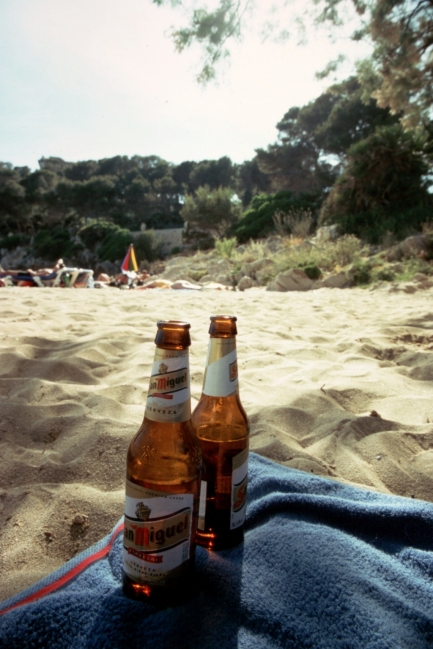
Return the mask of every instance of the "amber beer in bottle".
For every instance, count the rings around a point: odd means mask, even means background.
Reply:
[[[236,316],[211,316],[210,336],[202,394],[199,402],[192,415],[192,423],[203,453],[203,475],[200,500],[199,517],[196,539],[198,544],[209,549],[222,549],[236,545],[243,540],[246,503],[249,438],[249,426],[248,419],[239,398],[236,346]]]
[[[143,423],[130,444],[127,456],[127,464],[123,561],[123,589],[128,596],[160,605],[170,605],[181,601],[189,595],[192,583],[202,458],[201,450],[191,424],[190,385],[189,368],[190,324],[177,321],[163,321],[157,323],[156,346]]]

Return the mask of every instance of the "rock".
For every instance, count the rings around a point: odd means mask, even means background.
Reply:
[[[421,283],[425,282],[429,280],[429,278],[426,274],[422,273],[418,272],[420,273],[416,273],[412,278],[412,281],[417,282],[421,282]]]
[[[412,282],[415,282],[419,288],[421,288],[425,289],[430,287],[433,286],[433,282],[431,277],[423,273],[416,273],[412,278]]]
[[[174,257],[166,261],[166,268],[179,267],[183,267],[187,266],[191,262],[191,258],[182,256],[177,256],[179,257]]]
[[[107,260],[102,262],[98,263],[95,269],[94,276],[97,277],[101,274],[105,274],[109,276],[113,276],[120,273],[120,268],[113,263]]]
[[[241,268],[241,270],[237,271],[239,272],[233,273],[233,279],[235,283],[239,283],[240,280],[245,276]]]
[[[238,290],[243,291],[246,289],[251,288],[253,285],[253,280],[248,276],[243,276],[237,285]]]
[[[404,292],[407,293],[411,294],[416,292],[417,291],[417,287],[414,284],[410,283],[403,283],[401,287]]]
[[[427,244],[424,237],[421,235],[415,235],[405,239],[400,245],[404,257],[414,257],[427,258],[428,252]]]
[[[160,274],[160,277],[171,280],[176,280],[182,277],[189,277],[189,269],[184,266],[177,265],[168,267]]]
[[[344,271],[337,272],[339,273],[331,275],[324,279],[316,281],[311,288],[314,289],[326,287],[327,288],[340,288],[340,289],[348,287],[351,285],[350,279]]]
[[[27,251],[24,247],[18,246],[15,250],[9,251],[6,249],[2,249],[2,257],[0,261],[0,265],[6,270],[13,269],[20,269],[28,266]]]
[[[407,238],[389,249],[386,254],[388,261],[399,261],[404,258],[413,258],[415,257],[427,259],[429,256],[429,247],[423,235],[414,235]]]
[[[216,275],[212,281],[218,284],[223,284],[229,286],[233,286],[233,279],[231,275],[232,274],[223,273],[219,273],[221,274]]]
[[[263,258],[250,262],[245,262],[242,266],[239,272],[235,276],[235,278],[238,282],[243,276],[247,276],[253,279],[259,279],[259,275],[264,275],[269,274],[270,268],[274,263],[271,259],[267,258]]]
[[[230,273],[231,271],[231,267],[228,260],[224,258],[222,259],[216,260],[212,260],[212,262],[209,266],[209,268],[213,271],[215,270],[220,273],[227,272],[225,273]]]
[[[284,247],[284,241],[282,237],[278,235],[275,235],[270,237],[265,241],[265,245],[270,252],[274,253],[276,252],[283,247]]]
[[[86,525],[88,520],[88,516],[83,514],[77,513],[74,518],[71,524],[72,525]]]
[[[338,229],[338,225],[334,225],[324,226],[318,228],[316,233],[315,238],[317,242],[332,241],[336,240],[339,236]]]
[[[269,284],[266,290],[271,291],[278,291],[282,292],[291,291],[306,291],[310,289],[314,282],[305,273],[302,269],[294,268],[278,274],[273,282]]]

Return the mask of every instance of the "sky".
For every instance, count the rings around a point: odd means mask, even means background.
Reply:
[[[349,55],[349,61],[340,74],[343,79],[353,71],[353,61],[367,53],[365,47],[350,42],[347,38],[333,46],[325,36],[315,35],[306,46],[298,46],[295,39],[285,43],[263,42],[256,32],[247,33],[242,43],[234,46],[230,62],[219,74],[217,82],[203,87],[195,80],[200,68],[200,53],[197,46],[179,55],[170,37],[170,26],[182,26],[182,14],[172,8],[159,7],[145,0],[0,0],[0,161],[37,169],[40,157],[58,156],[68,161],[99,159],[120,155],[156,155],[175,164],[188,160],[218,159],[224,155],[239,163],[252,158],[257,148],[265,148],[277,139],[276,125],[290,107],[304,105],[321,94],[330,81],[316,81],[314,74],[341,51]],[[265,20],[259,13],[257,21]]]

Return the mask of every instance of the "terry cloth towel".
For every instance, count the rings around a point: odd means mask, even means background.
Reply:
[[[292,649],[433,649],[433,504],[359,489],[278,465],[252,453],[249,468],[249,503],[244,544],[229,550],[211,553],[199,547],[197,553],[198,592],[188,603],[165,609],[129,600],[121,592],[122,521],[110,535],[31,588],[0,605],[0,648],[11,649],[47,648],[52,649],[148,649]]]

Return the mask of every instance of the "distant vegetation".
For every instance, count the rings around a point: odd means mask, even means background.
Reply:
[[[136,241],[137,256],[150,262],[160,255],[152,230],[176,227],[185,227],[185,240],[191,248],[208,249],[224,238],[243,243],[264,238],[274,233],[304,237],[313,233],[319,225],[337,224],[341,235],[355,235],[358,239],[375,244],[394,238],[398,239],[420,230],[423,224],[432,220],[433,209],[432,180],[433,146],[433,123],[424,121],[414,130],[404,130],[399,115],[379,106],[373,98],[365,100],[359,79],[352,77],[334,86],[306,106],[290,108],[277,125],[278,140],[264,149],[258,149],[254,158],[241,164],[233,164],[229,157],[198,162],[188,161],[175,165],[155,156],[121,156],[95,161],[67,162],[59,158],[42,158],[36,171],[0,162],[0,248],[8,250],[32,242],[34,256],[44,259],[74,258],[85,248],[95,253],[100,260],[114,261],[122,258],[131,240],[130,232],[146,229]]]

